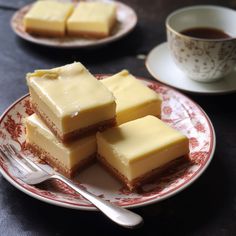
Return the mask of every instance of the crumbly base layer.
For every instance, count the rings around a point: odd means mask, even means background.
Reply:
[[[184,161],[190,161],[187,156],[183,156],[176,159],[170,162],[165,165],[158,168],[154,169],[147,173],[141,176],[130,181],[116,169],[107,162],[104,157],[98,154],[97,153],[97,158],[99,162],[100,162],[102,166],[122,183],[123,183],[126,188],[132,192],[134,191],[138,191],[141,186],[153,180],[167,169],[177,160],[181,159]]]
[[[65,36],[65,32],[52,30],[53,31],[47,30],[45,30],[33,28],[25,27],[25,31],[30,34],[38,36],[51,37],[63,37]]]
[[[112,127],[116,125],[116,119],[115,117],[111,119],[103,121],[93,125],[68,133],[64,134],[61,133],[55,125],[49,118],[46,114],[41,111],[40,110],[36,104],[31,101],[31,105],[34,111],[43,121],[54,134],[61,142],[69,142],[74,140],[77,138],[86,136],[93,133],[97,131],[102,131],[108,128]]]
[[[100,39],[105,38],[109,36],[109,34],[104,33],[100,32],[96,32],[82,31],[69,30],[68,32],[67,30],[67,34],[70,36],[74,36],[86,38],[91,38]]]
[[[74,30],[68,30],[67,28],[67,34],[70,36],[76,36],[86,38],[91,38],[100,39],[105,38],[111,35],[111,33],[113,29],[117,23],[115,19],[114,20],[111,25],[109,32],[109,33],[100,32],[90,31]]]
[[[61,173],[63,175],[69,178],[70,178],[74,177],[77,172],[82,170],[86,168],[86,167],[94,162],[95,158],[95,153],[82,160],[70,169],[69,169],[62,164],[59,160],[49,154],[49,153],[42,149],[37,145],[33,143],[26,143],[26,148],[31,151],[31,152],[42,160],[46,162],[53,168],[57,171]]]

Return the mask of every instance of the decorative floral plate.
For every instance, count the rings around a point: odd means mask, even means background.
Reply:
[[[197,179],[205,170],[209,164],[213,156],[215,148],[215,136],[214,129],[208,117],[205,113],[198,105],[188,98],[180,93],[168,87],[156,82],[139,78],[142,81],[149,87],[162,95],[163,100],[162,111],[162,120],[171,126],[179,130],[183,133],[188,136],[190,143],[190,156],[191,162],[187,163],[177,162],[161,175],[152,182],[143,186],[139,193],[132,193],[128,191],[102,168],[96,163],[76,176],[75,181],[91,192],[107,200],[124,207],[131,208],[151,204],[165,199],[179,192],[187,187]],[[0,171],[7,180],[18,189],[35,198],[48,203],[65,207],[77,209],[92,210],[96,209],[90,203],[58,181],[52,182],[38,186],[29,186],[18,179],[13,173],[8,163],[0,155]],[[25,95],[9,107],[0,118],[0,145],[5,143],[10,143],[23,152],[28,158],[37,159],[25,149],[25,129],[23,123],[23,119],[33,113],[32,112],[29,101],[29,95]],[[50,171],[50,167],[46,164],[40,165]],[[106,75],[99,75],[97,79],[102,79]]]
[[[68,36],[61,38],[51,37],[41,37],[29,34],[24,29],[23,21],[24,15],[28,12],[32,5],[32,4],[27,5],[22,8],[16,12],[13,16],[11,20],[11,26],[14,32],[20,37],[26,40],[37,44],[54,47],[63,48],[82,48],[101,45],[106,44],[119,39],[123,37],[127,34],[136,26],[137,22],[137,16],[134,10],[128,6],[123,3],[117,1],[113,1],[117,4],[117,23],[112,32],[110,36],[102,39],[90,39],[75,37],[68,37]]]

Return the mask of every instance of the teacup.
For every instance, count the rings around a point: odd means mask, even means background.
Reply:
[[[189,78],[202,82],[209,82],[214,81],[223,77],[230,73],[234,69],[236,62],[236,29],[235,25],[236,19],[236,11],[228,8],[208,5],[201,5],[197,6],[187,7],[175,11],[168,16],[166,20],[167,36],[169,49],[176,64]],[[226,38],[219,38],[215,39],[201,38],[186,35],[182,33],[188,29],[200,28],[198,27],[217,29],[226,33],[230,37]]]

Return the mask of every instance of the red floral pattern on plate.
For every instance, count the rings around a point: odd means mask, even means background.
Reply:
[[[123,188],[117,181],[96,164],[90,167],[78,175],[75,180],[80,185],[98,196],[102,196],[105,199],[125,207],[135,207],[150,204],[167,198],[182,190],[198,178],[208,165],[213,157],[215,146],[215,136],[213,127],[209,119],[199,106],[182,94],[168,87],[156,82],[140,79],[149,87],[160,94],[163,98],[162,113],[162,120],[187,135],[190,141],[190,158],[193,163],[178,163],[178,161],[169,168],[160,176],[150,183],[143,186],[140,192],[136,193],[132,193]],[[59,181],[55,181],[38,186],[29,186],[18,179],[13,173],[11,168],[2,156],[0,159],[0,171],[7,180],[19,189],[33,197],[46,202],[57,205],[77,209],[94,210],[95,208],[78,194],[73,191]],[[0,122],[0,144],[6,143],[10,143],[23,151],[25,155],[32,159],[36,158],[25,149],[25,129],[23,123],[23,118],[33,113],[32,112],[29,101],[29,97],[27,94],[8,108],[2,116]],[[53,171],[47,164],[39,164],[49,171]],[[99,79],[108,75],[98,75]]]

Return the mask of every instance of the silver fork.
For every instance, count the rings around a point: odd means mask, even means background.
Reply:
[[[51,179],[57,179],[62,181],[86,199],[109,218],[116,223],[124,227],[129,228],[134,228],[139,226],[144,222],[141,216],[128,210],[113,204],[98,197],[90,193],[84,189],[75,184],[69,179],[59,174],[51,174],[42,169],[41,167],[28,158],[27,158],[22,154],[11,144],[10,144],[0,146],[0,152],[4,158],[14,169],[17,178],[30,185],[35,185]]]

